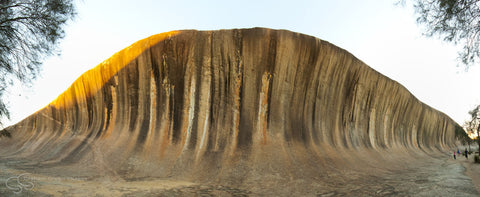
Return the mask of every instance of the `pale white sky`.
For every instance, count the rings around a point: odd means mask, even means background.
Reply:
[[[190,29],[209,30],[239,28],[262,27],[278,29],[285,29],[310,35],[330,42],[348,51],[378,71],[402,84],[423,102],[445,113],[461,124],[468,116],[468,112],[476,104],[480,104],[480,91],[474,91],[480,83],[480,66],[474,66],[466,73],[463,67],[456,67],[456,48],[437,39],[423,37],[421,28],[416,25],[412,6],[400,7],[394,5],[395,0],[358,0],[264,1],[255,0],[235,1],[198,1],[113,0],[84,0],[77,2],[79,17],[66,28],[66,36],[60,45],[62,52],[61,56],[51,57],[45,61],[41,77],[35,83],[32,88],[23,88],[23,90],[12,90],[9,99],[12,120],[6,121],[6,125],[15,123],[45,106],[65,90],[78,77],[84,72],[92,68],[118,51],[143,38],[159,33],[173,30]]]

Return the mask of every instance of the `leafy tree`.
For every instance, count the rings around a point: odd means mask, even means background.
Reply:
[[[477,133],[477,136],[480,136],[480,105],[479,105],[469,112],[471,118],[468,122],[467,120],[466,124],[465,124],[468,131]],[[476,139],[479,146],[479,151],[480,149],[480,137],[477,137]]]
[[[445,41],[450,42],[463,47],[458,53],[458,58],[467,68],[480,60],[480,0],[412,0],[415,11],[418,15],[417,19],[417,23],[425,26],[425,35],[430,37],[437,36]],[[405,4],[405,0],[401,0],[396,3]]]
[[[464,145],[468,145],[469,149],[470,150],[471,150],[470,146],[473,141],[469,136],[465,130],[460,125],[456,125],[455,128],[455,135],[458,140]],[[465,127],[468,128],[468,123],[465,123]],[[470,129],[469,132],[472,132]]]
[[[31,84],[32,80],[38,75],[41,67],[41,63],[45,57],[49,56],[58,52],[58,41],[63,38],[65,33],[63,28],[67,22],[75,16],[75,8],[72,0],[0,0],[0,118],[5,117],[9,118],[9,112],[4,98],[8,84],[12,86],[14,82],[20,82],[24,84]]]

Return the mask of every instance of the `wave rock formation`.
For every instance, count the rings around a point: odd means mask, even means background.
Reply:
[[[17,160],[19,166],[33,166],[39,171],[49,169],[90,177],[103,176],[116,177],[125,180],[153,177],[242,185],[250,183],[262,183],[262,188],[274,183],[289,183],[290,187],[310,186],[322,179],[323,187],[332,187],[347,180],[365,177],[372,172],[380,173],[399,167],[421,154],[439,153],[454,146],[456,123],[446,115],[419,101],[403,86],[375,71],[346,51],[325,41],[309,36],[284,30],[256,28],[212,31],[185,30],[162,33],[136,42],[82,75],[62,94],[48,105],[7,130],[12,137],[0,139],[0,155],[5,159]]]

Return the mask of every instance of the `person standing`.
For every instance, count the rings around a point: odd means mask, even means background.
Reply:
[[[465,149],[465,156],[467,160],[468,158],[468,152],[466,148]]]
[[[456,153],[457,152],[453,151],[453,156],[456,161]]]

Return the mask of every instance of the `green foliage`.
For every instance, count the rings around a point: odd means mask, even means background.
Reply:
[[[480,55],[480,4],[478,0],[413,0],[414,4],[415,10],[418,15],[417,19],[417,23],[424,25],[426,28],[425,36],[437,36],[445,41],[454,43],[454,44],[462,46],[464,48],[458,53],[458,57],[467,67],[479,61]]]
[[[480,105],[477,105],[475,108],[468,112],[470,113],[471,119],[465,122],[465,126],[467,130],[467,131],[476,133],[478,135],[476,136],[480,136]],[[480,138],[478,137],[476,139],[476,140],[479,146],[479,151],[480,149]]]
[[[475,155],[474,158],[474,162],[476,163],[480,163],[480,156],[479,155]]]
[[[67,21],[73,18],[75,14],[75,8],[72,0],[0,0],[0,117],[9,117],[8,107],[3,99],[7,86],[13,84],[15,80],[25,84],[30,84],[33,79],[37,76],[44,58],[55,53],[59,40],[64,37],[64,32],[63,28]]]

